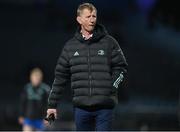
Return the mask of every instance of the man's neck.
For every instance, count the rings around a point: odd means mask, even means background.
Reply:
[[[92,37],[92,32],[89,32],[82,29],[81,32],[82,36],[87,40]]]

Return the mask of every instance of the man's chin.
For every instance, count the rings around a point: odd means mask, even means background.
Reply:
[[[91,27],[88,31],[89,32],[93,32],[93,31],[95,27]]]

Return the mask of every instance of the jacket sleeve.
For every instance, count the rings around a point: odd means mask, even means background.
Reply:
[[[59,100],[62,94],[62,93],[67,81],[68,81],[69,77],[69,71],[70,73],[69,66],[69,62],[67,50],[65,50],[65,47],[62,51],[62,52],[57,62],[57,64],[55,70],[55,77],[54,81],[52,85],[52,88],[49,95],[48,102],[48,108],[56,108]]]
[[[112,39],[111,60],[112,78],[112,82],[113,88],[119,89],[118,88],[120,87],[124,80],[127,72],[127,68],[128,64],[127,63],[124,55],[117,41],[113,38]]]
[[[26,106],[27,102],[27,93],[25,88],[24,88],[20,95],[20,103],[19,112],[19,116],[20,116],[24,117],[25,115]]]

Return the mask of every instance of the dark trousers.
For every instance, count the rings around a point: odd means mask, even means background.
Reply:
[[[83,109],[77,108],[75,108],[75,118],[76,130],[79,131],[106,131],[111,130],[112,122],[112,117],[113,109],[102,109],[94,111],[88,111]]]

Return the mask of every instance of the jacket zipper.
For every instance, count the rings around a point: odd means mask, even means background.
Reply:
[[[93,95],[92,94],[92,90],[91,86],[92,84],[91,79],[92,79],[90,67],[91,67],[90,54],[90,48],[88,44],[88,69],[89,75],[88,73],[89,77],[89,87],[90,85],[89,92],[89,96]]]

